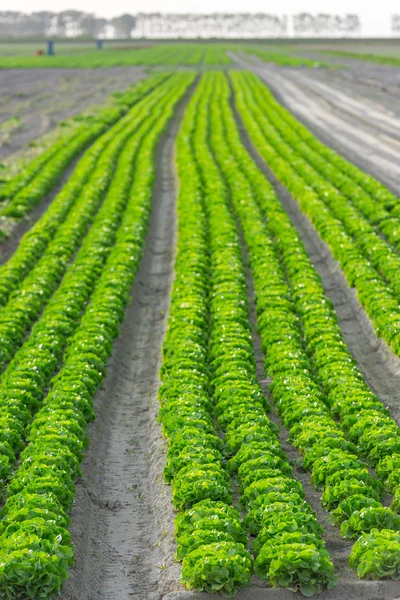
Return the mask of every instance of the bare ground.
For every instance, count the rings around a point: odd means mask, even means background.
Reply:
[[[323,69],[316,69],[314,74],[318,77],[327,75],[330,81],[338,78],[340,83],[351,90],[356,86],[361,93],[367,98],[371,95],[373,99],[377,99],[398,115],[400,111],[400,108],[396,100],[398,96],[400,85],[400,69],[395,66],[380,64],[357,59],[325,54],[322,53],[302,51],[301,55],[318,60],[322,60],[328,62],[334,66],[339,68],[333,72],[328,73]],[[301,54],[298,50],[297,54]]]
[[[184,108],[182,103],[158,149],[157,178],[152,215],[145,251],[132,292],[132,302],[128,309],[109,367],[109,373],[95,401],[97,419],[90,427],[91,444],[83,465],[84,477],[78,482],[72,517],[72,534],[76,549],[76,564],[61,596],[62,600],[148,600],[161,598],[168,592],[182,589],[179,583],[179,565],[174,561],[173,512],[169,488],[163,484],[162,473],[165,460],[165,443],[156,419],[158,408],[157,392],[159,385],[158,373],[161,361],[161,347],[166,327],[170,289],[172,284],[176,226],[175,208],[176,186],[173,164],[173,144]]]
[[[125,89],[144,75],[143,70],[138,67],[116,67],[100,69],[34,69],[0,70],[0,160],[7,158],[30,142],[35,142],[57,126],[57,123],[79,113],[96,104],[103,102],[112,92]],[[1,130],[2,124],[13,117],[18,117],[20,121],[7,139],[2,139]]]

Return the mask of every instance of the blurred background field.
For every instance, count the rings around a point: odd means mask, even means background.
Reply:
[[[299,61],[295,59],[307,59],[311,57],[312,61],[327,62],[336,55],[345,58],[361,59],[393,64],[400,63],[400,39],[376,40],[342,40],[336,39],[322,40],[308,39],[290,40],[286,39],[276,40],[201,40],[193,42],[182,40],[124,40],[120,39],[104,40],[102,49],[96,48],[96,40],[54,40],[54,56],[47,56],[48,40],[5,40],[0,38],[0,68],[32,68],[37,67],[74,68],[85,67],[90,68],[137,65],[202,65],[230,64],[229,52],[244,52],[255,55],[262,60],[269,60],[284,65],[284,60],[280,61],[279,57],[293,57],[292,66],[308,66],[306,60]]]

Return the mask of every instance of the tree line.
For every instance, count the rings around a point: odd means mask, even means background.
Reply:
[[[183,37],[187,38],[206,37],[277,37],[294,35],[299,36],[324,36],[357,35],[361,30],[361,22],[358,15],[350,14],[343,15],[319,13],[320,14],[300,13],[292,16],[261,13],[224,13],[204,14],[140,13],[136,15],[125,14],[109,19],[99,17],[94,14],[76,10],[67,10],[61,12],[39,11],[28,14],[16,11],[0,11],[0,37],[5,38],[27,37],[90,38],[171,37]]]
[[[28,14],[16,11],[0,11],[0,37],[7,37],[73,37],[100,37],[111,33],[111,37],[130,38],[135,25],[135,16],[126,14],[110,19],[100,18],[93,14],[75,10],[67,10],[57,13],[46,11],[39,11]]]

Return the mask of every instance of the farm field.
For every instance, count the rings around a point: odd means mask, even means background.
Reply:
[[[212,65],[230,64],[230,60],[226,53],[224,46],[218,45],[175,44],[155,45],[148,47],[110,44],[105,46],[100,52],[93,47],[83,47],[80,53],[75,46],[61,46],[61,52],[56,51],[54,56],[35,56],[27,52],[28,48],[16,47],[16,54],[1,56],[1,44],[0,48],[0,68],[97,68],[142,65],[193,65],[197,64]]]
[[[326,47],[225,43],[216,44],[155,44],[150,47],[86,52],[86,47],[63,48],[58,57],[35,57],[0,44],[0,145],[3,166],[0,172],[0,487],[0,599],[57,598],[64,600],[199,600],[223,597],[244,600],[284,600],[313,596],[326,600],[395,600],[399,594],[400,564],[400,112],[397,102],[400,68],[326,53]]]

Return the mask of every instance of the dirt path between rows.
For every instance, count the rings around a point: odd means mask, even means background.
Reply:
[[[284,69],[263,63],[259,60],[248,61],[237,55],[233,55],[236,64],[257,73],[273,92],[277,99],[313,132],[321,140],[352,162],[384,183],[400,195],[400,120],[395,110],[395,103],[392,110],[371,93],[368,97],[361,95],[359,87],[353,84],[347,79],[344,87],[339,72],[322,70],[317,72],[310,69]]]
[[[145,250],[132,292],[132,302],[128,309],[109,367],[107,376],[95,400],[96,420],[90,427],[91,443],[83,465],[84,476],[78,483],[72,516],[72,535],[76,550],[76,562],[61,596],[62,600],[154,600],[171,591],[182,589],[179,583],[180,568],[174,559],[173,512],[169,488],[163,484],[162,475],[165,459],[165,443],[156,419],[158,408],[157,392],[159,385],[158,373],[161,360],[161,347],[166,327],[170,290],[172,284],[176,228],[175,204],[176,200],[176,185],[174,169],[174,142],[188,97],[176,110],[175,116],[158,148],[157,157],[157,177],[152,215]]]

